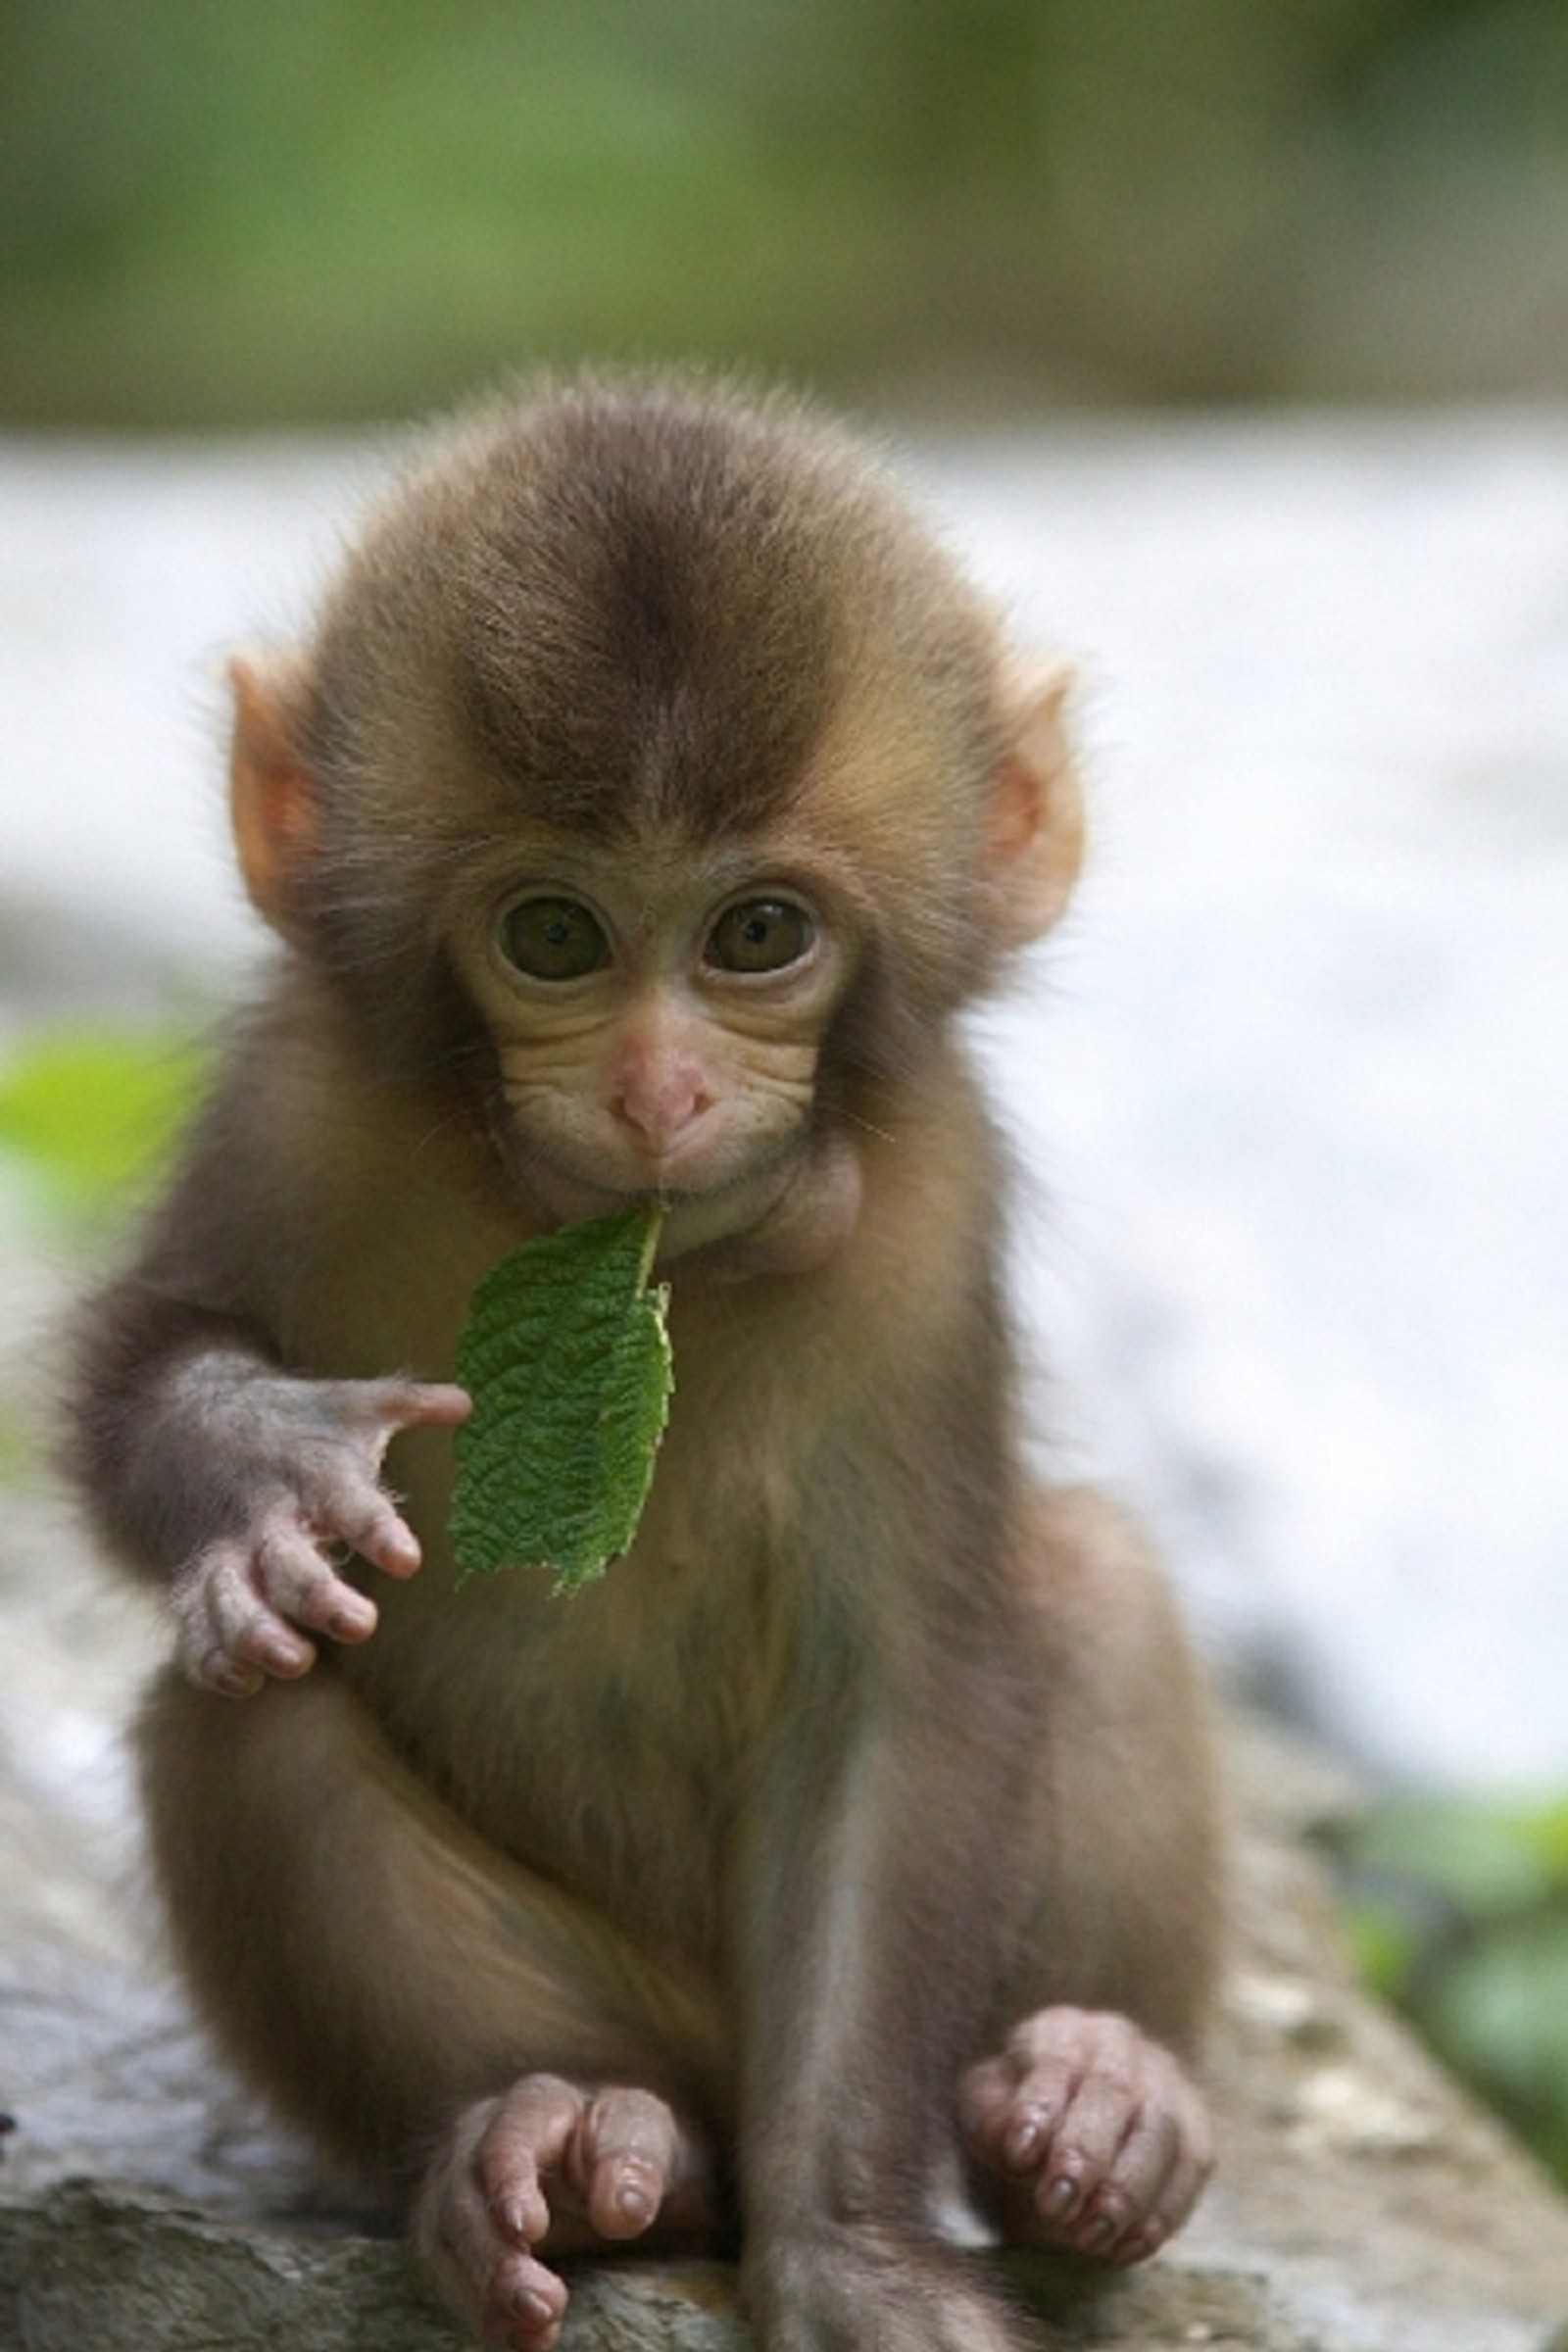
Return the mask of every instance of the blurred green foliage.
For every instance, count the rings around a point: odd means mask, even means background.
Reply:
[[[507,367],[587,355],[699,355],[777,368],[885,400],[970,396],[1180,399],[1457,391],[1560,384],[1568,372],[1568,15],[1557,0],[13,0],[0,15],[0,418],[83,424],[192,425],[405,414]]]
[[[164,1160],[194,1099],[207,1058],[184,1032],[127,1030],[107,1024],[41,1029],[0,1059],[0,1165],[33,1215],[68,1235],[99,1229],[139,1197]]]
[[[1406,2015],[1443,2057],[1508,2120],[1568,2184],[1568,1798],[1524,1805],[1481,1800],[1407,1798],[1382,1803],[1350,1837],[1341,1852],[1351,1899],[1351,1923],[1363,1971],[1369,1982]]]
[[[97,1022],[45,1027],[24,1035],[0,1053],[0,1246],[20,1254],[37,1250],[74,1263],[112,1240],[147,1193],[194,1102],[207,1057],[186,1029]],[[10,1382],[0,1384],[0,1492],[32,1486],[44,1476],[36,1397],[21,1383],[26,1402],[18,1403]]]

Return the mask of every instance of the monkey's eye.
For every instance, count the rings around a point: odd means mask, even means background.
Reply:
[[[538,980],[564,982],[581,978],[601,968],[610,958],[610,944],[602,925],[588,907],[567,899],[542,897],[523,901],[510,909],[501,921],[499,936],[502,953],[519,972]]]
[[[711,966],[735,974],[764,974],[779,971],[800,960],[811,947],[815,934],[811,919],[802,906],[785,900],[758,899],[733,905],[717,918],[705,944],[704,958]]]

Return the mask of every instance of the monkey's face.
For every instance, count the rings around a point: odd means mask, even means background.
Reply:
[[[569,1219],[608,1213],[636,1200],[659,1196],[670,1210],[665,1242],[671,1252],[746,1232],[770,1211],[797,1173],[811,1132],[821,1041],[854,966],[853,917],[826,872],[733,847],[695,853],[689,845],[640,845],[635,854],[543,835],[520,861],[514,853],[472,897],[455,932],[458,966],[494,1042],[506,1155],[519,1184],[552,1215]]]
[[[858,1087],[919,1077],[943,1029],[1013,950],[1056,917],[1075,870],[1081,827],[1060,712],[1062,673],[1030,683],[1007,670],[994,616],[858,452],[783,411],[752,413],[655,387],[623,397],[567,390],[494,417],[399,493],[345,569],[309,652],[273,665],[237,664],[232,810],[252,900],[340,998],[375,1080],[437,1084],[479,1121],[528,1206],[554,1219],[583,1218],[654,1196],[670,1203],[665,1253],[742,1237],[773,1266],[826,1243],[852,1213],[869,1119],[850,1104]]]

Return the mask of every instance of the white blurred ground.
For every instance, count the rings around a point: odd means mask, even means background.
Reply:
[[[1568,1782],[1568,414],[1487,413],[1425,420],[1336,418],[1055,427],[1035,438],[918,451],[914,469],[1024,633],[1078,657],[1098,821],[1096,863],[1073,921],[985,1033],[1049,1204],[1020,1249],[1022,1291],[1055,1374],[1041,1402],[1057,1457],[1109,1479],[1154,1516],[1203,1626],[1339,1743],[1382,1770],[1420,1776]],[[133,1005],[155,965],[223,975],[252,940],[221,838],[219,661],[232,642],[287,634],[379,460],[362,445],[92,446],[0,442],[0,1032],[74,992]]]

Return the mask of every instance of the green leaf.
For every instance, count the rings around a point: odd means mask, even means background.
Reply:
[[[663,1291],[646,1287],[663,1211],[652,1206],[567,1228],[514,1250],[477,1285],[458,1349],[456,1374],[472,1398],[472,1415],[458,1433],[453,1536],[461,1578],[510,1567],[538,1566],[554,1571],[557,1591],[572,1591],[629,1548],[647,1496],[673,1383]]]

